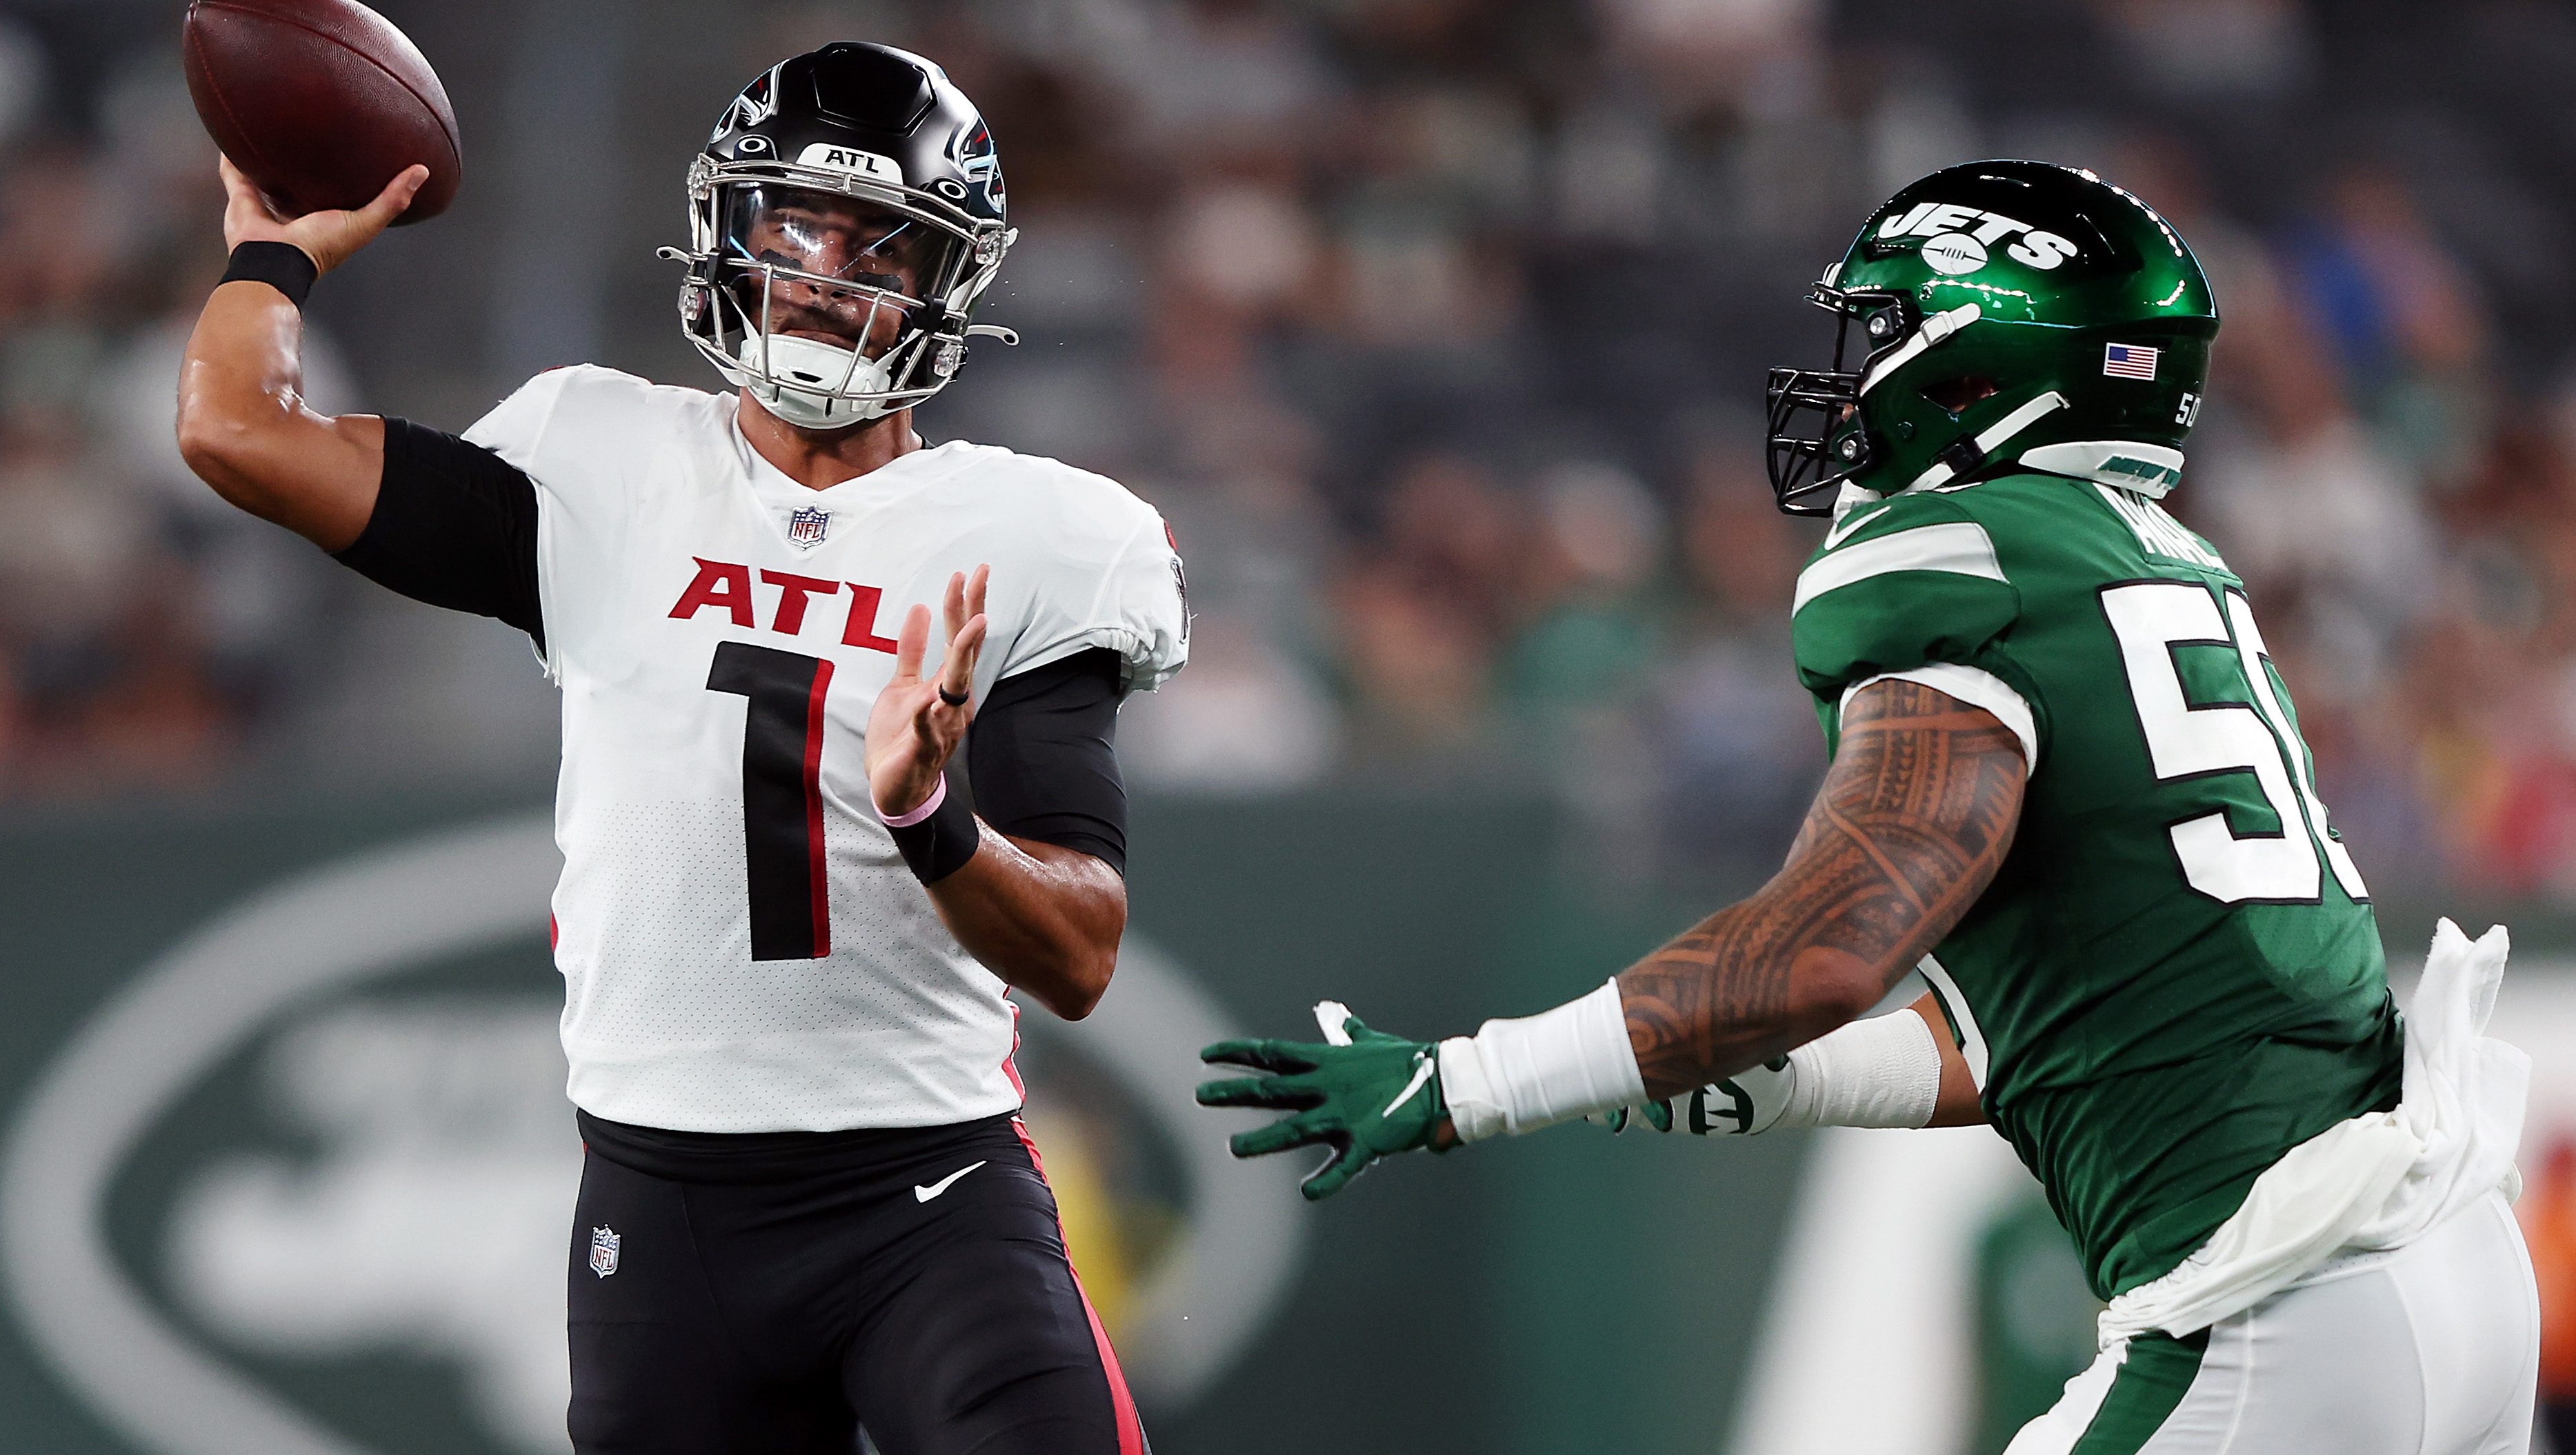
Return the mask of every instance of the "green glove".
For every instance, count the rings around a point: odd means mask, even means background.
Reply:
[[[1246,1159],[1319,1143],[1331,1145],[1336,1155],[1300,1185],[1309,1201],[1330,1197],[1377,1159],[1430,1146],[1435,1129],[1447,1116],[1434,1045],[1373,1031],[1337,1003],[1326,1001],[1316,1008],[1328,1042],[1323,1044],[1261,1039],[1220,1042],[1202,1049],[1203,1062],[1244,1067],[1267,1074],[1212,1080],[1197,1087],[1196,1101],[1207,1106],[1278,1108],[1298,1114],[1231,1137],[1233,1155]]]

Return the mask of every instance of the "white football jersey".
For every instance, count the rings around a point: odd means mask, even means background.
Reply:
[[[545,668],[563,692],[563,747],[555,825],[566,866],[553,901],[572,1101],[599,1117],[668,1130],[738,1132],[942,1125],[1016,1109],[1014,1009],[1001,982],[950,936],[871,808],[863,770],[863,731],[910,605],[933,608],[932,670],[945,642],[936,618],[950,573],[989,563],[989,634],[976,673],[979,702],[998,680],[1096,646],[1119,653],[1129,689],[1154,688],[1186,660],[1187,617],[1177,556],[1159,514],[1113,481],[1051,461],[960,441],[920,450],[820,492],[797,484],[751,450],[735,423],[736,399],[578,366],[540,374],[466,432],[536,481]]]

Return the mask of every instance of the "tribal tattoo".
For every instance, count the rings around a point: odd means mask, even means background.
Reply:
[[[2020,740],[1993,715],[1917,683],[1893,679],[1871,686],[1845,704],[1837,753],[1782,870],[1755,895],[1708,918],[1618,977],[1626,1022],[1649,1097],[1671,1096],[1782,1054],[1867,1010],[1955,926],[1991,882],[2011,847],[2023,798],[2025,766]]]

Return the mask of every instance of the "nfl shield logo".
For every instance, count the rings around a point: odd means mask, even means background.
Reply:
[[[617,1271],[622,1237],[610,1228],[602,1226],[592,1229],[589,1265],[597,1276],[604,1279]]]
[[[830,513],[818,507],[800,507],[791,513],[788,524],[788,538],[792,544],[802,547],[818,545],[824,540],[830,519]]]

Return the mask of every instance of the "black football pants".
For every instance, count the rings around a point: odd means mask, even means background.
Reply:
[[[853,1455],[862,1425],[883,1455],[1147,1455],[1144,1437],[1113,1354],[1067,1260],[1055,1200],[1015,1117],[1003,1116],[949,1127],[866,1133],[864,1154],[780,1180],[689,1181],[638,1170],[588,1146],[570,1256],[571,1437],[578,1455]]]

